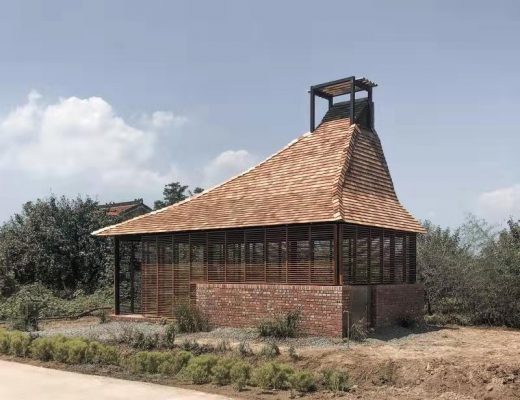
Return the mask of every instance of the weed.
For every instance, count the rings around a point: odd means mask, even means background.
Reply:
[[[249,343],[245,342],[240,342],[240,343],[237,349],[238,353],[243,357],[246,357],[254,355],[254,353],[251,347],[250,347]]]
[[[290,377],[294,372],[292,368],[286,365],[273,362],[269,362],[256,369],[253,374],[253,380],[261,389],[286,389],[290,387]]]
[[[261,356],[268,358],[273,358],[277,357],[280,353],[279,347],[277,346],[275,342],[271,341],[262,346],[260,353]]]
[[[213,382],[220,386],[227,385],[231,382],[230,372],[236,360],[228,358],[221,358],[213,368],[212,372],[213,374]]]
[[[349,376],[346,372],[341,370],[330,369],[323,372],[323,382],[325,387],[335,393],[342,391],[349,391],[351,387],[350,382]]]
[[[217,344],[215,348],[215,351],[221,353],[225,353],[231,351],[231,349],[230,342],[227,340],[220,340]]]
[[[314,376],[311,372],[307,371],[297,371],[288,377],[291,385],[291,388],[296,390],[301,393],[307,393],[316,390],[316,380]]]
[[[249,363],[242,361],[237,361],[232,367],[230,371],[230,379],[233,386],[237,391],[241,391],[245,388],[248,383],[250,379],[251,373],[251,366]]]
[[[172,322],[166,326],[165,332],[164,343],[165,347],[169,348],[173,348],[174,347],[176,332],[175,326]]]
[[[191,305],[185,304],[181,304],[175,308],[174,312],[177,325],[178,332],[183,333],[188,333],[204,331],[209,331],[209,325],[207,320],[200,311],[197,307]]]
[[[295,346],[290,346],[288,350],[289,357],[290,357],[292,361],[297,361],[301,358],[300,357],[297,353],[294,347]]]
[[[211,355],[201,355],[190,359],[186,368],[186,372],[187,376],[191,379],[194,384],[201,384],[208,383],[212,380],[213,374],[213,369],[218,361],[218,357]]]
[[[270,319],[266,320],[260,322],[257,328],[260,336],[265,337],[272,337],[283,338],[294,337],[297,335],[300,321],[301,319],[301,313],[298,311],[291,311],[285,315],[274,319]]]
[[[368,336],[368,332],[365,319],[362,319],[352,324],[350,328],[350,339],[354,341],[361,342],[362,342],[366,340]]]

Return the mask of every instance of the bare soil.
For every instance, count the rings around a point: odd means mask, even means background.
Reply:
[[[520,331],[502,328],[460,327],[429,328],[419,333],[401,328],[395,328],[378,334],[364,342],[347,344],[337,340],[310,338],[295,339],[279,342],[282,352],[279,361],[295,364],[296,368],[306,368],[318,374],[323,370],[330,367],[347,369],[355,386],[351,392],[339,395],[322,391],[304,396],[309,399],[327,399],[337,397],[348,399],[437,399],[441,400],[492,399],[520,399]],[[263,392],[254,388],[238,393],[229,387],[187,385],[172,378],[158,377],[134,377],[118,367],[66,366],[55,363],[44,363],[27,359],[23,362],[88,373],[141,380],[184,387],[246,399],[287,399],[292,395],[288,392]],[[235,330],[221,330],[186,336],[207,343],[215,343],[224,338],[235,344],[251,336],[250,332],[239,332]],[[97,322],[93,318],[69,322],[53,322],[45,325],[45,329],[56,330],[89,326]],[[286,350],[293,345],[301,359],[295,362],[290,360]],[[263,343],[255,337],[248,340],[254,349]]]

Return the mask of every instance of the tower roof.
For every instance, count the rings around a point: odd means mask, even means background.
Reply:
[[[270,157],[247,171],[217,186],[189,199],[150,213],[98,230],[93,234],[103,236],[139,234],[294,224],[339,221],[412,232],[424,232],[423,227],[406,210],[398,200],[377,133],[360,122],[370,105],[367,101],[357,100],[354,121],[350,119],[351,111],[350,102],[332,104],[318,127],[311,133],[304,134]]]

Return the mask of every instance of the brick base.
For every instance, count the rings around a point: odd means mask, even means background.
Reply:
[[[300,326],[302,333],[321,336],[340,337],[347,331],[347,317],[351,319],[350,323],[356,322],[352,318],[366,317],[371,326],[378,328],[394,324],[404,316],[420,316],[423,309],[424,289],[422,284],[409,284],[358,286],[321,286],[246,284],[218,284],[202,283],[196,285],[196,304],[207,317],[212,326],[254,327],[262,320],[285,314],[290,311],[300,310],[302,318]]]
[[[372,324],[375,328],[389,326],[396,324],[402,317],[410,317],[417,318],[422,315],[424,306],[424,286],[417,283],[415,284],[377,285],[372,287]]]
[[[342,324],[343,304],[343,287],[339,286],[274,285],[232,284],[205,284],[197,284],[196,293],[196,304],[207,317],[212,326],[250,327],[255,326],[262,320],[283,314],[289,311],[300,310],[302,318],[300,328],[303,333],[324,336],[341,337],[343,330]]]

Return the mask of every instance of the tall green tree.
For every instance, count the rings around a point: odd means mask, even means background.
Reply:
[[[15,215],[0,227],[0,268],[3,272],[4,284],[12,285],[13,281],[20,285],[39,282],[63,296],[71,295],[79,289],[89,293],[100,287],[110,283],[112,256],[111,241],[92,236],[91,232],[115,221],[98,208],[98,203],[89,198],[83,199],[79,197],[72,199],[51,197],[24,204],[21,213]],[[10,288],[4,285],[4,291]]]
[[[202,193],[204,189],[197,187],[192,192],[188,189],[188,185],[183,185],[179,182],[173,182],[165,185],[163,192],[163,200],[156,200],[154,203],[154,209],[159,209],[177,203],[186,199],[196,194]]]

